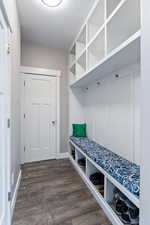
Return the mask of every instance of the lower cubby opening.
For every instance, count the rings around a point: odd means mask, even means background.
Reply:
[[[105,178],[103,174],[89,161],[87,160],[86,174],[89,179],[94,186],[100,194],[104,197],[104,182]]]
[[[86,159],[84,155],[78,151],[76,153],[76,159],[77,163],[84,173],[86,172]]]
[[[109,205],[115,213],[119,218],[122,223],[128,225],[139,225],[139,210],[120,190],[107,179],[106,178],[105,186],[106,190],[105,195],[105,199]]]
[[[70,154],[75,161],[76,157],[75,154],[76,156],[75,148],[71,143],[70,146]]]

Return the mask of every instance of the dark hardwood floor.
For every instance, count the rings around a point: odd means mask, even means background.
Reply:
[[[43,162],[24,165],[22,168],[22,178],[21,185],[19,191],[15,209],[13,221],[13,225],[111,225],[104,213],[99,207],[95,200],[77,173],[72,166],[68,159],[64,160],[54,160]]]

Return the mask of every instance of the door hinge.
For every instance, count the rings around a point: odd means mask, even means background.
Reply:
[[[7,54],[9,55],[11,52],[11,47],[9,43],[7,46]]]
[[[8,201],[11,202],[12,198],[11,192],[8,192]]]
[[[25,87],[26,83],[24,80],[24,85]]]
[[[7,127],[10,128],[10,118],[8,118],[7,123]]]

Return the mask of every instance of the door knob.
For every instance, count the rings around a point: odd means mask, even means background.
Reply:
[[[52,121],[52,124],[55,125],[56,121]]]

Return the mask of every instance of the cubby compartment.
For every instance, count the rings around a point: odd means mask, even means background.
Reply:
[[[70,143],[70,154],[71,156],[75,161],[76,157],[76,150],[74,146]]]
[[[73,64],[70,69],[70,72],[73,73],[71,74],[75,76],[76,74],[76,66],[77,65]]]
[[[118,188],[107,179],[105,179],[105,199],[113,211],[119,218],[122,223],[122,224],[126,224],[130,225],[133,224],[139,225],[139,210]],[[133,222],[134,220],[134,223]]]
[[[76,64],[73,64],[70,69],[70,83],[74,82],[76,78]]]
[[[75,61],[76,57],[76,45],[75,43],[71,50],[69,56],[69,65],[70,65]]]
[[[84,155],[80,152],[77,150],[76,155],[76,161],[78,165],[82,170],[85,174],[86,171],[86,159]]]
[[[88,69],[90,69],[98,64],[100,61],[101,60],[105,57],[105,33],[104,29],[103,29],[89,47],[88,50]]]
[[[105,181],[104,183],[105,178],[103,174],[88,160],[87,159],[86,171],[86,175],[89,179],[90,181],[101,195],[104,197],[104,185]]]
[[[84,26],[83,31],[82,29],[81,33],[78,38],[76,42],[76,53],[77,59],[86,47],[86,26]]]
[[[111,19],[108,23],[107,26],[107,53],[109,54],[110,52],[118,47],[127,40],[139,30],[141,26],[140,17],[140,0],[127,0],[121,7],[117,12]]]
[[[98,80],[103,76],[109,76],[112,72],[120,69],[129,64],[136,63],[139,61],[140,57],[141,19],[140,0],[101,0],[94,2],[94,6],[91,10],[86,20],[82,27],[81,31],[77,37],[74,42],[74,46],[71,51],[73,56],[75,59],[74,63],[75,65],[72,69],[71,76],[72,78],[70,84],[71,87],[85,87],[93,81]],[[72,74],[76,74],[76,77],[72,76]]]
[[[80,57],[77,62],[76,65],[76,73],[77,77],[81,77],[86,71],[86,50]]]
[[[88,43],[91,40],[98,31],[103,24],[104,24],[105,20],[105,1],[103,0],[99,0],[98,4],[97,5],[93,11],[91,16],[88,21]]]
[[[107,19],[109,17],[119,4],[121,1],[122,0],[107,0],[106,5],[107,3],[107,10],[106,8],[107,12]]]

